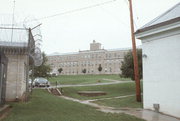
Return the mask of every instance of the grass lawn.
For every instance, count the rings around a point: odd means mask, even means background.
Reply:
[[[49,78],[49,80],[52,84],[56,82],[56,81],[61,84],[84,84],[99,83],[105,82],[109,82],[111,81],[103,80],[104,79],[120,80],[129,80],[131,79],[120,78],[119,75],[59,75],[61,76],[53,77]]]
[[[107,99],[103,100],[93,101],[93,103],[94,103],[107,106],[118,108],[128,108],[126,107],[131,108],[142,108],[142,103],[136,101],[136,97],[134,96],[130,96],[132,97],[128,97],[117,99]]]
[[[83,100],[92,99],[97,99],[101,98],[110,97],[122,96],[126,95],[135,94],[135,83],[133,82],[130,82],[126,83],[117,84],[107,85],[95,86],[79,87],[64,87],[63,90],[63,95],[64,95],[75,98]],[[104,91],[108,94],[107,95],[92,97],[82,96],[77,93],[79,91]]]
[[[95,108],[82,104],[63,99],[60,98],[50,94],[46,91],[37,89],[38,90],[34,90],[31,100],[27,103],[12,103],[13,108],[12,109],[9,116],[2,121],[144,121],[135,117],[124,114],[118,114],[104,113],[96,110]]]

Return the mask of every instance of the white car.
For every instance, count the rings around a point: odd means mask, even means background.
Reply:
[[[47,79],[40,77],[37,78],[36,77],[33,83],[33,87],[37,86],[38,87],[49,87],[50,85],[50,83]]]
[[[28,86],[31,87],[32,81],[32,79],[29,79],[28,82]]]

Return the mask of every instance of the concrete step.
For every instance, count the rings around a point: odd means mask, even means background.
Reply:
[[[60,90],[56,88],[52,88],[50,89],[49,89],[51,93],[57,96],[61,96],[63,94],[59,91]]]

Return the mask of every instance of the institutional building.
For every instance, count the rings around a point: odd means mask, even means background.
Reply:
[[[125,54],[130,50],[128,49],[115,49],[110,50],[102,49],[100,43],[97,43],[94,39],[93,43],[90,44],[90,50],[86,50],[77,52],[77,53],[57,54],[49,55],[48,58],[48,65],[49,63],[52,69],[52,73],[59,74],[59,73],[58,70],[58,69],[62,68],[63,71],[60,74],[63,75],[72,75],[91,74],[120,74],[121,72],[120,68]],[[102,70],[97,68],[102,67]]]

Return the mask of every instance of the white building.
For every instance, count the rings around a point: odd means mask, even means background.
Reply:
[[[144,108],[153,110],[157,107],[160,112],[180,118],[180,3],[179,3],[163,14],[153,20],[141,28],[135,33],[137,38],[142,40],[143,58],[143,98]]]

